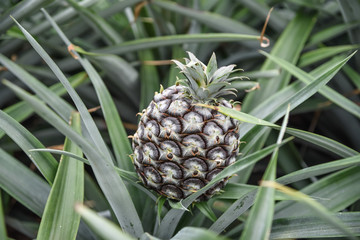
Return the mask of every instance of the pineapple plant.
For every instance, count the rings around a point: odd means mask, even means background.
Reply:
[[[180,200],[202,188],[220,172],[235,161],[239,151],[240,140],[239,129],[239,121],[224,115],[216,110],[207,108],[198,104],[222,105],[229,108],[233,107],[231,103],[223,98],[224,95],[235,94],[236,89],[232,88],[230,82],[242,77],[229,77],[234,71],[235,65],[224,66],[218,69],[215,54],[210,58],[208,65],[206,65],[196,58],[192,53],[188,52],[190,58],[185,60],[185,65],[178,61],[173,60],[184,75],[185,79],[178,80],[176,85],[171,86],[155,94],[154,98],[146,109],[141,114],[141,118],[136,132],[133,137],[133,160],[137,173],[145,186],[171,199]],[[198,200],[205,200],[217,193],[226,185],[228,178],[224,178],[200,197]]]
[[[258,54],[260,28],[273,1],[216,1],[174,1],[164,0],[142,1],[36,1],[5,1],[0,7],[0,167],[0,239],[127,239],[285,239],[353,238],[360,235],[359,140],[359,98],[359,56],[347,52],[359,47],[357,39],[359,15],[354,14],[360,5],[358,1],[282,1],[276,4],[265,33],[271,41],[270,53]],[[190,59],[178,64],[186,78],[173,87],[160,91],[149,105],[161,83],[166,88],[174,84],[174,66],[163,66],[167,59],[179,59],[190,49],[201,61],[215,51],[221,66],[235,63],[245,69],[252,81],[214,82],[209,75],[215,76],[215,55],[206,67],[190,53]],[[237,122],[221,115],[219,111],[241,122],[241,158],[236,156],[238,149],[222,158],[208,159],[211,148],[227,151],[225,123],[233,124]],[[217,186],[209,184],[180,202],[166,201],[165,197],[158,199],[157,192],[173,199],[182,199],[196,190],[196,183],[185,180],[197,178],[203,185],[218,172],[211,182],[237,174],[223,189],[224,193],[213,196],[228,180]],[[235,92],[230,88],[236,88],[242,111],[233,111],[221,95]],[[136,113],[144,108],[143,117],[134,145],[134,167],[128,156],[133,153],[128,136],[136,131],[138,124]],[[193,138],[185,139],[184,128],[204,141],[204,148],[185,144],[198,143]],[[206,134],[205,127],[210,122],[224,130],[219,134]],[[228,77],[234,68],[230,66],[218,75]],[[67,50],[78,51],[80,57],[74,60]],[[286,128],[285,117],[289,115],[289,127],[282,141],[282,134]],[[214,196],[210,200],[191,205],[203,192],[198,201]],[[152,191],[143,187],[137,174],[143,179]],[[181,155],[168,145],[160,143],[174,143]],[[284,116],[281,131],[272,124],[279,124]],[[171,188],[180,188],[182,195],[177,195]],[[44,7],[54,19],[44,16]],[[202,108],[205,103],[218,111]],[[173,165],[180,167],[181,173],[174,171]],[[159,154],[153,161],[151,153]],[[8,15],[19,21],[18,26]],[[296,136],[295,142],[286,136]],[[230,133],[236,135],[237,127]]]

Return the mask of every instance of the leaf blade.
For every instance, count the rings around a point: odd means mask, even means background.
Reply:
[[[329,224],[325,222],[320,220],[316,217],[295,217],[291,218],[279,219],[274,221],[270,237],[272,239],[295,238],[315,238],[346,237],[346,235],[339,231]],[[336,218],[340,219],[349,230],[358,236],[360,235],[360,221],[359,223],[360,216],[360,212],[351,212],[347,213],[339,213],[335,214]]]
[[[93,230],[104,239],[125,240],[134,240],[134,238],[125,233],[117,226],[112,222],[106,219],[99,216],[94,212],[83,205],[79,204],[78,203],[75,207],[75,211],[82,216],[82,217],[85,221],[91,228]]]
[[[56,95],[51,91],[42,83],[22,68],[17,64],[8,59],[4,55],[0,54],[0,62],[6,67],[25,84],[29,87],[42,99],[46,99],[48,104],[65,120],[68,120],[71,114],[74,109],[66,102],[63,99]]]
[[[275,199],[275,189],[264,187],[261,185],[257,193],[254,204],[250,211],[249,216],[245,224],[244,230],[241,236],[240,240],[253,239],[267,239],[269,235],[271,230],[271,226],[274,213]],[[274,181],[276,177],[277,162],[278,156],[279,147],[276,147],[273,152],[269,163],[263,176],[263,181]],[[286,126],[288,122],[290,106],[288,106],[286,114],[283,121],[277,141],[277,145],[281,143],[283,138]]]
[[[312,210],[318,216],[351,239],[356,239],[353,233],[347,229],[345,225],[338,219],[334,217],[330,211],[323,206],[307,195],[299,191],[294,190],[290,188],[289,188],[275,182],[267,181],[262,183],[264,184],[264,185],[275,188],[288,195],[294,198],[294,200],[295,200],[304,204]]]
[[[9,137],[13,139],[18,145],[27,155],[33,162],[37,167],[42,174],[49,183],[52,184],[56,174],[58,163],[52,155],[48,153],[32,153],[28,150],[35,148],[45,148],[41,142],[36,138],[25,128],[15,120],[8,115],[4,112],[0,110],[0,127]]]
[[[223,240],[227,240],[228,238],[221,236],[219,236],[211,231],[208,230],[203,228],[189,227],[184,227],[186,228],[181,229],[175,236],[170,239],[173,240],[180,240],[184,239],[195,240],[218,240],[216,239]]]
[[[108,53],[115,54],[124,54],[130,52],[159,47],[166,46],[176,45],[186,43],[211,42],[228,42],[245,41],[254,40],[258,42],[259,36],[255,35],[238,34],[224,33],[200,33],[198,34],[180,34],[173,36],[164,36],[144,38],[126,42],[119,44],[100,49],[94,50],[95,53],[99,53],[108,54]]]
[[[57,115],[43,103],[33,96],[15,85],[8,83],[8,85],[18,96],[26,101],[42,118],[48,122],[78,145],[81,146],[84,153],[90,162],[96,178],[107,199],[112,207],[124,230],[135,236],[141,236],[143,231],[139,218],[128,191],[124,183],[115,170],[113,165],[103,161],[106,157],[84,138],[73,130]],[[116,191],[114,191],[112,186],[116,186]]]
[[[332,89],[324,85],[317,89],[320,93],[326,97],[335,104],[346,110],[354,115],[360,119],[360,107],[354,103],[338,93]],[[278,64],[286,70],[290,72],[300,80],[307,84],[311,84],[315,82],[315,80],[312,76],[297,68],[292,65],[284,60],[266,53],[267,52],[260,52],[270,59]],[[333,67],[326,73],[320,78],[326,77],[329,81],[350,58],[355,55],[357,51],[355,51],[343,60],[335,65],[335,67]]]
[[[64,155],[60,161],[60,162],[56,176],[49,197],[47,201],[38,232],[37,239],[41,240],[54,239],[75,239],[77,234],[78,229],[80,222],[80,216],[73,211],[73,206],[78,202],[82,202],[84,197],[84,167],[82,162],[76,161]],[[66,137],[64,145],[64,150],[75,154],[81,156],[83,151]],[[71,125],[74,130],[79,133],[81,132],[81,126],[80,115],[77,113],[73,113],[71,117]]]
[[[0,191],[0,238],[3,239],[7,239],[7,234],[5,222],[4,211],[3,212],[2,196],[1,189]]]
[[[41,217],[44,208],[50,191],[50,187],[41,177],[37,175],[28,168],[21,163],[6,152],[0,148],[0,162],[2,167],[0,169],[0,187],[19,202],[38,216]]]

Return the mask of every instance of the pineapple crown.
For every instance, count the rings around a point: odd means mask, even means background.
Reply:
[[[188,51],[189,59],[185,58],[185,65],[178,61],[173,59],[173,61],[178,67],[187,79],[178,80],[178,82],[185,86],[188,97],[194,100],[207,103],[215,102],[222,96],[230,94],[236,95],[237,90],[235,88],[231,88],[231,81],[238,79],[243,79],[239,76],[229,78],[229,74],[242,69],[233,70],[236,65],[230,65],[218,68],[215,53],[213,53],[209,61],[207,66],[202,62],[195,57],[195,55]]]

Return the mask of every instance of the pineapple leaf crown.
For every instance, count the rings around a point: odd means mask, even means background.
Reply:
[[[178,82],[185,86],[188,97],[194,100],[207,103],[215,102],[222,96],[232,94],[236,96],[237,89],[231,87],[231,82],[237,79],[241,79],[244,77],[238,76],[229,78],[230,74],[237,71],[242,70],[240,69],[233,70],[236,65],[230,65],[218,68],[215,53],[213,53],[207,65],[206,65],[195,57],[195,55],[188,51],[189,59],[185,58],[185,64],[182,63],[176,60],[172,60],[178,67],[187,79],[178,79]]]

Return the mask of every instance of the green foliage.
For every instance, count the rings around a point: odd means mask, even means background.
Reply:
[[[79,161],[75,161],[69,157],[64,155],[60,160],[56,176],[47,201],[38,232],[37,239],[75,239],[77,234],[78,228],[80,221],[80,216],[73,211],[73,206],[78,202],[83,201],[84,195],[84,168],[83,163]],[[71,152],[78,155],[82,155],[82,150],[68,139],[66,139],[64,145],[64,150]],[[81,132],[81,126],[80,115],[74,112],[72,115],[70,120],[72,128],[79,133]],[[72,226],[65,228],[62,226]]]
[[[60,1],[38,0],[13,1],[4,0],[0,7],[0,239],[223,239],[354,238],[360,235],[359,209],[360,115],[360,58],[357,52],[360,42],[359,14],[360,4],[357,0],[301,1],[241,0],[233,1],[205,0],[182,1],[159,0],[148,1],[134,0],[117,1],[109,0]],[[224,114],[240,120],[241,153],[236,162],[219,173],[208,185],[180,202],[170,202],[145,188],[138,179],[130,157],[132,151],[129,139],[134,132],[138,119],[136,114],[146,107],[161,84],[166,87],[175,84],[179,70],[171,63],[172,59],[182,62],[188,50],[206,64],[215,51],[219,67],[234,63],[245,72],[235,73],[229,77],[247,76],[251,79],[235,81],[230,85],[238,90],[236,100],[241,103],[241,111],[218,108]],[[195,204],[194,200],[217,182],[228,176],[232,178],[221,194],[207,201]],[[260,44],[260,34],[268,12],[274,6],[265,34],[270,41],[270,47],[262,48]]]

